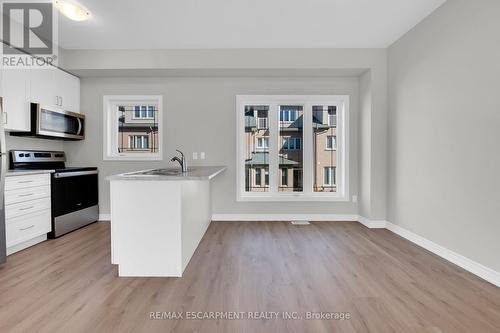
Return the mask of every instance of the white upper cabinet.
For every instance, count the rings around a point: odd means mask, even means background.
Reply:
[[[31,80],[30,84],[31,90],[31,95],[30,102],[34,103],[38,103],[46,107],[57,108],[58,102],[55,91],[55,74],[56,70],[46,69],[31,69]]]
[[[4,69],[0,71],[0,94],[3,98],[3,105],[5,129],[11,131],[29,131],[31,114],[30,109],[30,103],[38,103],[45,107],[62,110],[76,112],[80,112],[80,79],[59,69]]]
[[[15,131],[28,131],[30,128],[30,115],[29,111],[30,95],[30,70],[26,69],[7,69],[2,71],[1,79],[2,81],[2,98],[3,96],[4,125],[6,130]]]
[[[59,69],[53,70],[34,69],[32,70],[31,83],[31,102],[35,103],[39,103],[44,106],[67,111],[78,112],[80,111],[80,79]]]
[[[56,94],[59,98],[59,107],[67,111],[78,112],[80,111],[80,82],[79,78],[65,72],[61,70],[57,70],[54,74],[55,74],[55,90]]]

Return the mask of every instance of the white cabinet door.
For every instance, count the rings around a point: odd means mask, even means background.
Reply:
[[[2,85],[4,120],[6,130],[15,131],[30,131],[30,111],[29,107],[30,93],[30,69],[4,69],[2,75]]]
[[[79,78],[60,70],[55,71],[56,84],[56,93],[59,97],[59,107],[64,110],[69,111],[75,112],[79,112],[80,96],[80,82]]]
[[[68,110],[75,112],[80,113],[80,78],[70,75],[69,82],[68,82],[71,87],[71,92],[69,96],[71,102],[70,109]]]
[[[57,108],[59,103],[56,92],[55,81],[55,69],[31,69],[31,95],[30,99],[32,103],[38,103],[46,107],[50,107]]]

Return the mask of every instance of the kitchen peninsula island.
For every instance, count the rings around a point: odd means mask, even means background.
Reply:
[[[118,275],[124,277],[180,277],[189,262],[211,221],[211,209],[210,186],[211,180],[225,170],[225,167],[207,167],[197,166],[184,173],[177,169],[161,169],[140,171],[115,175],[106,178],[110,181],[111,223],[111,262],[118,265]]]

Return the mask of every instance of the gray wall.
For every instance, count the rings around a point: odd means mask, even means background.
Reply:
[[[169,162],[169,158],[174,155],[174,150],[179,147],[191,158],[193,151],[206,152],[207,160],[196,162],[208,165],[228,165],[228,170],[213,182],[213,212],[217,214],[227,213],[238,214],[288,213],[357,214],[357,204],[351,203],[313,202],[290,203],[254,202],[236,202],[235,168],[236,136],[235,124],[236,120],[235,99],[236,94],[347,94],[351,96],[350,189],[352,194],[357,194],[358,144],[359,79],[355,77],[345,78],[269,78],[205,77],[207,78],[84,78],[81,82],[81,108],[86,115],[87,129],[86,140],[79,142],[66,142],[64,146],[72,165],[97,165],[100,170],[100,209],[102,214],[109,213],[109,183],[103,179],[108,175],[129,171],[176,165]],[[102,161],[103,114],[102,97],[110,94],[158,94],[164,97],[164,162],[138,162]]]
[[[47,150],[52,150],[63,151],[63,142],[58,140],[50,140],[30,138],[18,137],[14,137],[6,134],[6,145],[7,150],[18,149],[24,149]]]
[[[364,178],[358,187],[360,205],[366,208],[363,212],[364,217],[374,220],[382,220],[386,219],[387,155],[387,49],[382,49],[187,49],[183,50],[64,50],[62,66],[73,73],[85,77],[143,77],[148,76],[207,77],[288,77],[292,76],[309,77],[341,77],[359,75],[369,70],[369,84],[364,87],[371,97],[363,112],[370,116],[363,120],[364,131],[361,146],[362,162],[358,164],[358,169]],[[258,90],[265,91],[265,86]]]
[[[453,0],[446,3],[389,49],[389,143],[388,220],[495,270],[500,272],[500,211],[498,207],[500,196],[500,130],[500,105],[498,97],[500,89],[500,0]]]

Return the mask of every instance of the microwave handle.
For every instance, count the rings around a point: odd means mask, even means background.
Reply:
[[[78,122],[78,128],[77,135],[80,135],[81,134],[82,126],[82,122],[81,118],[77,118]]]

